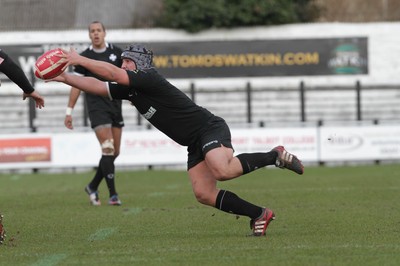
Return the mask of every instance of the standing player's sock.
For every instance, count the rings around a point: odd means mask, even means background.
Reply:
[[[234,214],[247,216],[254,219],[260,216],[262,212],[262,208],[258,206],[252,204],[240,198],[235,194],[229,191],[224,190],[220,190],[217,196],[216,203],[215,207],[225,212]]]
[[[103,155],[101,159],[101,163],[100,163],[102,171],[104,175],[109,191],[110,197],[116,194],[115,183],[115,166],[114,164],[115,156],[109,155]]]
[[[97,191],[102,179],[104,178],[101,167],[101,161],[100,159],[95,175],[92,180],[89,184],[89,188],[93,190]]]
[[[259,168],[264,167],[268,165],[274,165],[276,161],[277,154],[276,150],[271,152],[263,153],[243,153],[236,156],[239,160],[241,163],[243,170],[243,174],[246,174],[255,170]]]

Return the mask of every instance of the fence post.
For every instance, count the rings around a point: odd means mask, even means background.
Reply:
[[[192,101],[195,102],[195,86],[193,82],[190,84],[190,93]]]
[[[28,102],[29,108],[29,123],[30,131],[33,132],[37,132],[37,129],[35,125],[36,113],[35,105],[35,101],[31,98],[30,97]]]
[[[89,119],[87,103],[87,98],[86,100],[87,95],[86,93],[82,93],[84,94],[83,107],[83,124],[86,128],[87,127],[89,126],[88,119]]]
[[[306,121],[305,106],[305,88],[304,81],[301,81],[300,84],[300,99],[301,117],[301,121],[304,122]]]
[[[361,85],[360,81],[357,81],[356,84],[356,104],[357,116],[357,120],[360,121],[362,120],[362,116],[361,103]]]
[[[31,98],[29,97],[28,103],[29,109],[29,123],[30,131],[33,132],[37,132],[37,129],[35,125],[36,115],[36,110],[35,101]],[[34,71],[32,71],[30,72],[31,76],[31,82],[33,87],[35,87],[35,78]]]
[[[252,123],[252,91],[250,82],[247,82],[246,86],[247,104],[247,123]]]
[[[137,124],[139,127],[142,123],[142,117],[140,113],[139,112],[138,110],[137,112]]]

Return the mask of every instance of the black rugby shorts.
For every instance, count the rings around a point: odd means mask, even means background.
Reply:
[[[213,149],[218,148],[222,146],[234,149],[231,142],[231,135],[230,130],[228,126],[224,120],[220,118],[209,122],[207,129],[203,132],[194,144],[188,146],[188,155],[187,168],[188,170],[196,165],[205,159],[205,154],[209,151]]]
[[[122,128],[124,125],[124,121],[122,115],[122,113],[118,111],[104,110],[95,110],[89,112],[89,117],[91,124],[91,128],[95,128],[99,126],[104,125],[111,124],[112,127]]]

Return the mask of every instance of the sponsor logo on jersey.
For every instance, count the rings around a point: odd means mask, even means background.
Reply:
[[[151,106],[148,110],[143,116],[148,120],[150,120],[152,116],[156,113],[157,110],[153,107]]]

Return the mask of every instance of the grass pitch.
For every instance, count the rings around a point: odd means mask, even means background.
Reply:
[[[123,205],[119,207],[107,206],[108,194],[104,181],[100,188],[100,197],[103,205],[99,207],[90,206],[83,189],[94,173],[62,174],[0,174],[0,212],[4,214],[4,224],[7,230],[7,240],[0,248],[0,265],[204,265],[395,265],[400,264],[400,165],[379,165],[373,166],[323,168],[310,166],[302,177],[288,171],[272,168],[262,169],[228,182],[220,183],[219,188],[229,189],[248,201],[271,208],[276,214],[276,220],[269,225],[266,238],[245,237],[250,231],[248,218],[231,215],[197,203],[193,195],[187,174],[183,171],[146,171],[118,172],[116,183]]]

